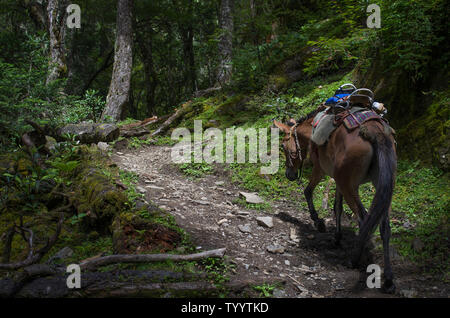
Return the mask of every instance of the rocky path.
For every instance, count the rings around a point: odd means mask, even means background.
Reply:
[[[175,217],[178,224],[188,232],[200,251],[223,247],[227,247],[227,254],[236,267],[231,279],[237,282],[243,281],[258,284],[265,282],[281,282],[280,288],[275,290],[274,297],[424,297],[429,296],[448,297],[448,287],[438,282],[432,282],[431,278],[420,274],[416,268],[407,263],[392,249],[394,271],[396,275],[397,293],[393,295],[385,295],[378,291],[365,288],[365,275],[345,266],[349,258],[348,248],[356,237],[354,231],[344,225],[344,237],[341,248],[335,248],[333,242],[334,222],[331,216],[326,219],[327,233],[318,233],[314,228],[307,211],[298,211],[298,200],[304,200],[300,196],[281,201],[271,202],[272,208],[270,213],[262,211],[248,210],[232,202],[246,189],[240,189],[230,182],[226,173],[219,171],[199,179],[190,180],[170,162],[170,147],[156,146],[149,146],[137,150],[124,149],[113,153],[112,158],[120,168],[137,173],[140,177],[139,191],[145,194],[147,199],[157,204]],[[380,250],[374,249],[374,263],[383,265]]]

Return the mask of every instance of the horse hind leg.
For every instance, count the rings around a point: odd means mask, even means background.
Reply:
[[[341,217],[343,210],[343,196],[341,192],[337,189],[336,190],[334,205],[334,211],[336,223],[335,240],[335,244],[336,246],[340,246],[340,242],[342,237],[341,226]]]
[[[352,190],[351,188],[347,187],[342,187],[343,184],[341,184],[342,193],[345,200],[347,204],[354,214],[358,217],[358,222],[360,230],[361,228],[367,213],[360,199],[357,188]],[[356,268],[360,266],[361,257],[363,254],[366,245],[366,241],[363,245],[357,244],[355,251],[353,255],[351,263],[352,267]]]
[[[311,178],[309,183],[307,187],[305,188],[304,193],[308,206],[311,218],[313,221],[318,231],[324,233],[326,229],[324,221],[318,217],[317,211],[315,209],[312,198],[314,189],[321,180],[323,176],[322,170],[316,165],[314,165]]]
[[[384,263],[384,284],[382,288],[383,292],[391,294],[395,292],[396,287],[393,281],[393,273],[390,260],[389,241],[390,241],[391,231],[389,221],[389,216],[387,215],[381,220],[380,227],[380,235],[383,243]]]

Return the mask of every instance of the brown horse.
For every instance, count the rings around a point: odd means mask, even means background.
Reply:
[[[311,217],[319,231],[324,232],[325,228],[323,220],[319,218],[313,203],[312,196],[314,189],[325,175],[331,176],[336,181],[336,192],[334,206],[334,211],[336,222],[335,240],[338,246],[342,237],[341,230],[341,220],[343,197],[353,213],[357,215],[359,222],[359,234],[352,260],[353,266],[357,268],[366,245],[379,223],[384,252],[384,280],[383,291],[391,293],[395,292],[395,288],[389,254],[389,242],[391,234],[389,220],[389,214],[394,186],[396,170],[396,154],[395,143],[390,127],[377,120],[370,120],[350,132],[342,124],[331,134],[328,141],[323,146],[318,146],[310,140],[312,132],[312,127],[311,123],[316,114],[324,107],[318,109],[297,121],[291,119],[287,125],[274,120],[275,125],[285,134],[282,144],[286,158],[286,177],[292,181],[296,180],[309,150],[313,167],[312,174],[308,185],[304,191]],[[359,185],[371,181],[377,190],[368,214],[360,199],[358,191]]]

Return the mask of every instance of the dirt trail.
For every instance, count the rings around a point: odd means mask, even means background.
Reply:
[[[112,158],[120,168],[138,173],[140,177],[139,189],[146,194],[146,199],[155,203],[173,215],[180,226],[189,233],[194,243],[202,250],[227,247],[227,254],[236,265],[236,271],[230,279],[237,282],[282,282],[282,287],[274,292],[274,297],[444,297],[448,297],[448,286],[420,273],[417,268],[407,262],[393,250],[393,266],[396,277],[397,291],[396,295],[385,295],[377,290],[365,288],[365,275],[346,266],[349,258],[349,248],[356,236],[355,232],[346,225],[347,220],[343,219],[343,239],[341,248],[334,247],[334,220],[330,217],[326,219],[327,233],[320,233],[314,228],[307,211],[298,211],[298,200],[304,200],[300,197],[272,202],[272,209],[271,213],[246,209],[233,203],[241,191],[247,191],[234,186],[223,171],[194,180],[190,180],[170,162],[170,147],[158,146],[147,146],[137,150],[124,149],[113,153]],[[268,228],[258,225],[256,217],[268,216],[273,218],[273,228]],[[383,265],[380,249],[376,249],[372,251],[374,263]],[[275,247],[280,253],[274,253],[267,251],[269,246]],[[297,237],[292,236],[294,230]]]

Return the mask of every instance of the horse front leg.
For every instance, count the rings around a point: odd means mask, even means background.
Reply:
[[[313,192],[318,183],[320,182],[324,175],[321,169],[318,164],[314,164],[311,178],[309,183],[307,187],[305,188],[304,193],[308,206],[311,218],[313,221],[316,227],[319,232],[325,232],[326,228],[323,219],[319,218],[314,206],[313,201]]]

